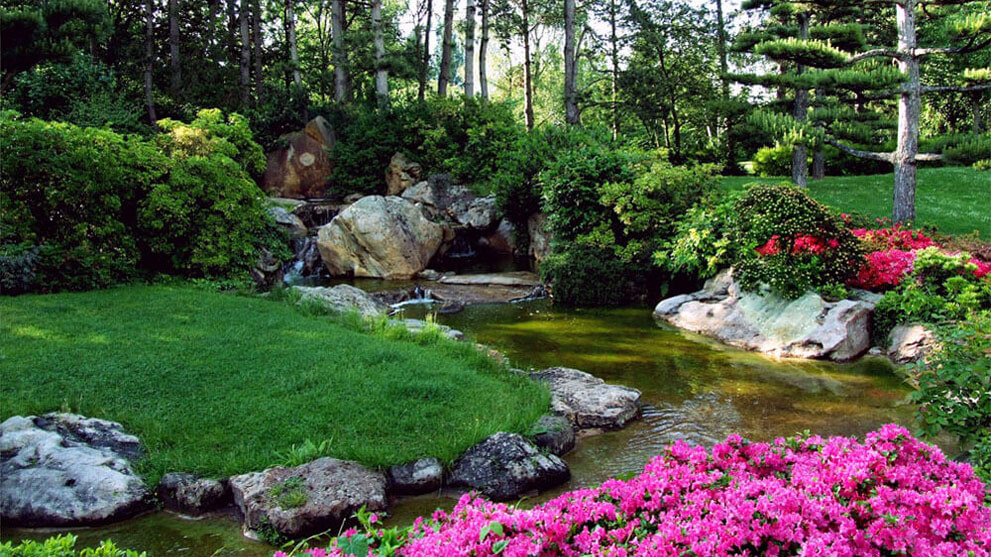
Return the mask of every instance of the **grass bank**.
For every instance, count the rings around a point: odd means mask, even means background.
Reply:
[[[547,390],[501,369],[468,345],[438,340],[399,340],[357,331],[331,319],[306,315],[284,303],[178,287],[132,286],[94,292],[0,298],[0,416],[36,414],[62,409],[121,422],[147,445],[148,457],[138,466],[151,483],[170,470],[192,472],[217,477],[257,470],[288,460],[295,444],[296,456],[313,457],[324,454],[380,467],[431,455],[448,461],[492,432],[525,430],[548,406]]]
[[[946,234],[967,234],[978,231],[981,238],[986,241],[991,240],[991,172],[980,172],[967,167],[948,167],[944,168],[922,168],[918,170],[916,197],[917,225],[934,226]],[[840,210],[854,211],[874,217],[890,218],[892,213],[893,174],[878,175],[827,177],[820,180],[809,180],[809,193],[818,200]],[[724,177],[721,185],[728,190],[739,188],[750,182],[773,183],[791,180],[784,177],[765,178],[743,177]]]

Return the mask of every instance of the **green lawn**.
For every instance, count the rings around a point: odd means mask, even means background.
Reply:
[[[991,172],[980,172],[965,167],[919,168],[916,195],[917,225],[934,226],[945,234],[963,234],[977,231],[985,241],[991,238]],[[857,212],[875,217],[892,217],[892,202],[893,174],[882,175],[829,177],[820,180],[809,180],[810,194],[818,200],[840,210]],[[724,177],[722,183],[725,189],[735,189],[752,182],[777,183],[791,178]]]
[[[169,471],[195,472],[215,477],[258,470],[281,462],[292,445],[330,440],[328,455],[383,467],[427,456],[450,460],[492,432],[526,430],[548,407],[547,389],[502,370],[466,343],[414,342],[356,331],[328,318],[307,316],[285,303],[177,287],[133,286],[93,292],[0,298],[0,416],[35,414],[62,409],[118,421],[143,440],[150,454],[139,466],[150,483]]]

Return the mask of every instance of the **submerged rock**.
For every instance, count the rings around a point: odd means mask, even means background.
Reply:
[[[937,348],[937,341],[933,332],[922,324],[897,325],[892,331],[889,337],[890,341],[887,350],[887,356],[896,364],[901,365],[916,362],[930,355]]]
[[[157,488],[156,493],[163,504],[165,508],[189,515],[197,515],[217,509],[232,503],[231,493],[227,480],[215,480],[205,479],[193,474],[177,473],[170,473],[163,476]]]
[[[638,390],[623,386],[606,384],[603,380],[580,370],[561,367],[554,367],[530,374],[533,378],[547,383],[551,393],[551,410],[567,418],[578,429],[605,429],[612,430],[621,428],[639,416],[641,407],[639,402],[641,394]]]
[[[410,278],[423,271],[440,246],[443,234],[440,226],[427,220],[419,208],[398,197],[366,196],[341,212],[327,225],[319,228],[318,247],[324,263],[330,273],[336,276],[348,275],[390,279]]]
[[[535,446],[519,435],[506,433],[496,433],[470,449],[454,463],[448,485],[473,489],[496,501],[517,499],[530,492],[544,490],[566,482],[570,477],[570,472],[565,462],[553,454],[542,454]]]
[[[373,316],[385,314],[389,309],[387,305],[377,300],[373,296],[358,288],[348,285],[343,284],[332,287],[306,287],[298,286],[292,287],[293,291],[300,293],[299,303],[306,303],[311,302],[319,304],[334,311],[345,313],[351,311],[355,311],[365,316]]]
[[[772,294],[741,293],[728,269],[707,282],[704,289],[693,294],[678,296],[661,301],[655,308],[654,317],[684,329],[716,338],[724,343],[781,357],[798,357],[848,361],[864,353],[870,346],[870,328],[874,305],[866,301],[843,300],[836,302],[827,302],[814,292],[810,292],[795,300],[787,300]]]
[[[150,508],[150,495],[143,482],[134,472],[129,460],[142,454],[139,439],[125,432],[120,424],[71,414],[48,414],[41,417],[14,416],[0,424],[0,514],[5,525],[35,527],[65,527],[103,524],[128,518]]]
[[[440,489],[443,477],[443,466],[437,458],[424,458],[407,464],[392,466],[388,471],[388,477],[390,492],[397,495],[415,495],[427,493]]]
[[[387,507],[386,492],[386,480],[383,474],[371,471],[357,463],[329,458],[321,458],[294,468],[275,467],[264,471],[231,477],[230,482],[234,502],[243,515],[245,529],[252,532],[264,527],[271,527],[277,534],[290,538],[299,538],[337,528],[356,511],[363,507],[369,511],[381,511]]]

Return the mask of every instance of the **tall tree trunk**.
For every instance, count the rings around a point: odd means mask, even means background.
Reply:
[[[815,180],[819,180],[825,177],[825,159],[824,146],[822,142],[818,142],[814,148],[813,155],[812,178]]]
[[[427,7],[426,24],[424,32],[423,53],[421,59],[421,65],[419,70],[418,95],[418,99],[422,101],[425,97],[426,88],[429,65],[431,55],[430,50],[430,41],[432,14],[432,8],[433,4],[432,0],[427,0]]]
[[[916,0],[904,0],[896,5],[896,15],[898,34],[898,51],[903,55],[899,62],[899,67],[907,79],[900,95],[898,107],[897,147],[893,155],[894,173],[893,204],[893,221],[902,223],[915,220],[915,197],[919,126],[921,106],[920,73],[919,60],[914,54],[917,43],[915,20]]]
[[[249,0],[241,0],[239,12],[240,42],[240,88],[241,104],[244,109],[249,105],[250,92],[250,43],[248,14],[250,10]]]
[[[532,131],[534,127],[534,116],[532,92],[532,80],[530,46],[529,8],[527,0],[522,0],[522,30],[524,49],[524,80],[525,120],[527,130]]]
[[[723,113],[719,119],[721,131],[724,135],[724,140],[726,167],[731,166],[734,148],[730,138],[729,128],[728,105],[730,97],[730,88],[728,72],[727,47],[726,49],[727,38],[722,0],[716,0],[717,16],[717,51],[720,63],[721,99],[723,103]]]
[[[388,95],[388,72],[385,62],[385,52],[383,36],[381,8],[382,0],[372,0],[371,5],[371,11],[375,57],[375,88],[377,101],[380,107],[386,106],[389,100]]]
[[[972,115],[972,133],[976,135],[983,132],[983,120],[981,110],[982,106],[980,94],[973,94],[971,99]]]
[[[480,94],[484,102],[489,98],[486,60],[489,37],[489,25],[488,21],[489,9],[489,0],[481,0],[481,36],[479,48],[479,59],[478,63]]]
[[[145,22],[146,26],[145,43],[145,54],[144,85],[148,117],[151,125],[154,126],[157,121],[155,106],[153,95],[152,71],[153,65],[153,42],[154,38],[153,15],[153,0],[146,0],[145,5]]]
[[[347,67],[347,53],[345,49],[344,33],[345,25],[345,13],[344,0],[331,0],[332,36],[333,45],[332,52],[332,59],[334,67],[335,101],[344,102],[350,98],[350,82]]]
[[[475,31],[475,4],[474,0],[467,0],[466,5],[465,32],[465,80],[464,85],[466,97],[474,97],[474,53]]]
[[[618,139],[619,133],[618,87],[618,82],[619,70],[618,66],[619,62],[617,30],[617,0],[610,0],[609,11],[610,37],[610,53],[612,65],[611,72],[611,118],[612,134],[613,140]]]
[[[454,0],[445,0],[444,28],[443,33],[442,52],[439,70],[438,85],[438,94],[441,98],[446,96],[450,77],[451,58],[453,45]]]
[[[255,85],[255,98],[256,106],[260,106],[264,103],[263,96],[262,46],[262,25],[261,27],[262,14],[260,4],[260,0],[253,0],[252,9],[252,26],[253,48],[254,63]]]
[[[566,123],[572,126],[579,126],[580,115],[577,104],[577,67],[575,37],[575,0],[564,0],[564,24],[565,28],[564,61],[565,74],[564,78],[565,100],[565,111]]]
[[[302,90],[302,83],[299,65],[298,51],[296,33],[296,22],[294,8],[294,4],[295,0],[286,0],[285,6],[286,20],[286,39],[289,46],[290,58],[290,63],[293,81],[298,89]]]
[[[792,182],[801,187],[807,187],[808,166],[807,151],[805,145],[794,145],[792,155]],[[801,89],[796,89],[793,113],[795,120],[799,122],[805,122],[807,118],[807,112],[809,101],[808,91]],[[799,14],[799,37],[807,40],[809,23],[807,14]],[[800,75],[805,72],[805,67],[799,63],[796,73]]]
[[[177,4],[179,0],[169,0],[168,5],[169,33],[170,59],[170,87],[173,98],[178,98],[181,92],[181,73],[179,43],[178,8]]]

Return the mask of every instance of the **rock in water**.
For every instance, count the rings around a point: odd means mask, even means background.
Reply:
[[[774,295],[761,295],[754,293],[741,293],[730,272],[726,270],[707,282],[704,289],[693,294],[678,296],[661,301],[654,310],[654,317],[684,329],[716,338],[724,343],[781,357],[815,358],[848,361],[864,353],[870,346],[870,327],[874,306],[868,301],[842,300],[834,303],[825,301],[817,293],[809,292],[795,300],[787,300]]]
[[[373,316],[385,314],[390,309],[387,305],[380,302],[364,291],[349,285],[342,284],[332,287],[293,287],[294,291],[300,293],[299,303],[314,302],[332,310],[343,313],[354,310],[365,316]]]
[[[424,269],[441,244],[443,232],[440,226],[427,220],[420,209],[409,202],[397,197],[368,196],[361,199],[340,213],[327,225],[319,229],[318,246],[325,265],[332,275],[396,279],[411,278]]]
[[[283,537],[298,538],[337,528],[356,511],[363,507],[370,511],[386,510],[386,481],[383,474],[370,471],[357,463],[329,458],[321,458],[295,468],[276,467],[264,471],[231,477],[230,482],[235,504],[244,516],[244,527],[250,531],[256,531],[266,525]]]
[[[551,415],[543,415],[534,425],[532,429],[532,436],[537,447],[556,455],[561,456],[571,451],[575,447],[576,435],[571,422],[563,416]]]
[[[496,433],[470,449],[455,462],[448,482],[450,486],[473,488],[496,502],[517,499],[529,492],[544,490],[566,482],[570,477],[570,472],[565,462],[553,454],[545,455],[520,435],[505,433]]]
[[[578,429],[620,429],[640,415],[640,406],[639,401],[641,394],[638,390],[623,386],[606,384],[603,380],[580,370],[560,367],[554,367],[530,374],[535,379],[547,382],[551,393],[551,410],[567,418]]]
[[[128,518],[150,508],[150,495],[143,482],[134,472],[128,459],[141,455],[140,441],[125,432],[120,424],[71,414],[49,414],[42,417],[11,417],[0,425],[0,515],[5,525],[35,527],[65,527],[103,524]]]
[[[272,217],[276,224],[286,230],[292,238],[306,237],[308,231],[306,226],[299,217],[282,207],[273,206],[267,209],[268,214]]]
[[[166,508],[188,515],[198,515],[224,506],[232,502],[230,489],[226,480],[221,481],[205,479],[193,474],[175,473],[170,473],[163,476],[156,491],[157,495]]]
[[[441,486],[443,477],[443,466],[437,458],[424,458],[407,464],[394,466],[388,470],[388,479],[391,492],[398,495],[415,495],[427,493],[438,490]]]

